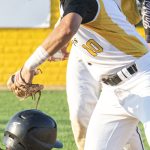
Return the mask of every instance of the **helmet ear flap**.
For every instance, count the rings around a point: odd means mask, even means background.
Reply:
[[[6,149],[9,150],[26,150],[26,149],[22,143],[18,141],[20,140],[16,139],[18,138],[14,136],[10,133],[9,132],[5,132],[4,135],[3,143],[6,145]]]
[[[49,150],[53,148],[56,141],[56,129],[54,128],[34,128],[28,132],[27,137],[25,142],[29,144],[30,145],[30,149],[34,149],[33,150],[37,148],[38,146],[38,150]],[[51,141],[50,143],[48,142]],[[46,143],[48,144],[45,144]]]

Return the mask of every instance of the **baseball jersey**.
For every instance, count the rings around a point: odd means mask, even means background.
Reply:
[[[128,17],[123,14],[129,14],[124,11],[129,9],[123,7],[127,1],[127,5],[135,4],[135,0],[124,0],[120,1],[120,3],[115,0],[82,0],[78,1],[74,0],[65,0],[63,4],[63,12],[64,10],[63,16],[71,12],[78,13],[82,18],[82,24],[79,28],[78,32],[76,34],[73,38],[73,44],[77,47],[79,52],[85,61],[90,62],[96,64],[106,69],[101,72],[109,72],[117,68],[122,67],[131,63],[148,52],[148,48],[147,44],[143,38],[137,33],[134,26],[132,25],[134,21],[131,23],[127,20],[134,20],[128,18],[134,18],[134,16],[130,17],[132,14],[128,15]],[[137,12],[136,8],[134,12]],[[136,19],[135,21],[136,23],[138,19]],[[132,8],[134,7],[129,6]]]

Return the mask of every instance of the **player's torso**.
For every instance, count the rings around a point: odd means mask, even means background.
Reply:
[[[123,66],[132,62],[137,58],[145,54],[148,50],[147,45],[144,39],[135,31],[135,27],[128,22],[125,16],[121,13],[120,9],[118,9],[118,6],[114,0],[99,0],[99,11],[94,21],[91,22],[86,24],[81,25],[77,33],[73,38],[73,42],[76,47],[78,47],[79,51],[82,51],[82,57],[89,62],[97,64],[103,65],[114,68],[115,67],[119,66]]]

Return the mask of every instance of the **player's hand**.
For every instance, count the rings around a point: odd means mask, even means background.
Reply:
[[[69,45],[65,46],[60,50],[52,56],[51,55],[48,59],[48,61],[60,61],[67,60],[69,56],[69,53],[67,51],[67,46]]]
[[[32,81],[35,75],[39,74],[39,70],[33,70],[29,71],[29,70],[23,67],[23,68],[16,72],[15,74],[11,75],[7,83],[7,85],[8,89],[9,89],[18,97],[22,99],[24,99],[31,96],[34,96],[36,93],[41,92],[42,88],[43,90],[43,85],[37,84],[32,84]]]

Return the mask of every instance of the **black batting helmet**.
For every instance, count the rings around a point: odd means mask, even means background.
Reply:
[[[4,145],[5,143],[7,149],[14,150],[49,150],[53,148],[61,148],[63,147],[62,143],[56,140],[57,134],[57,125],[54,119],[53,118],[38,110],[32,110],[27,110],[19,112],[12,117],[8,123],[4,132]]]

